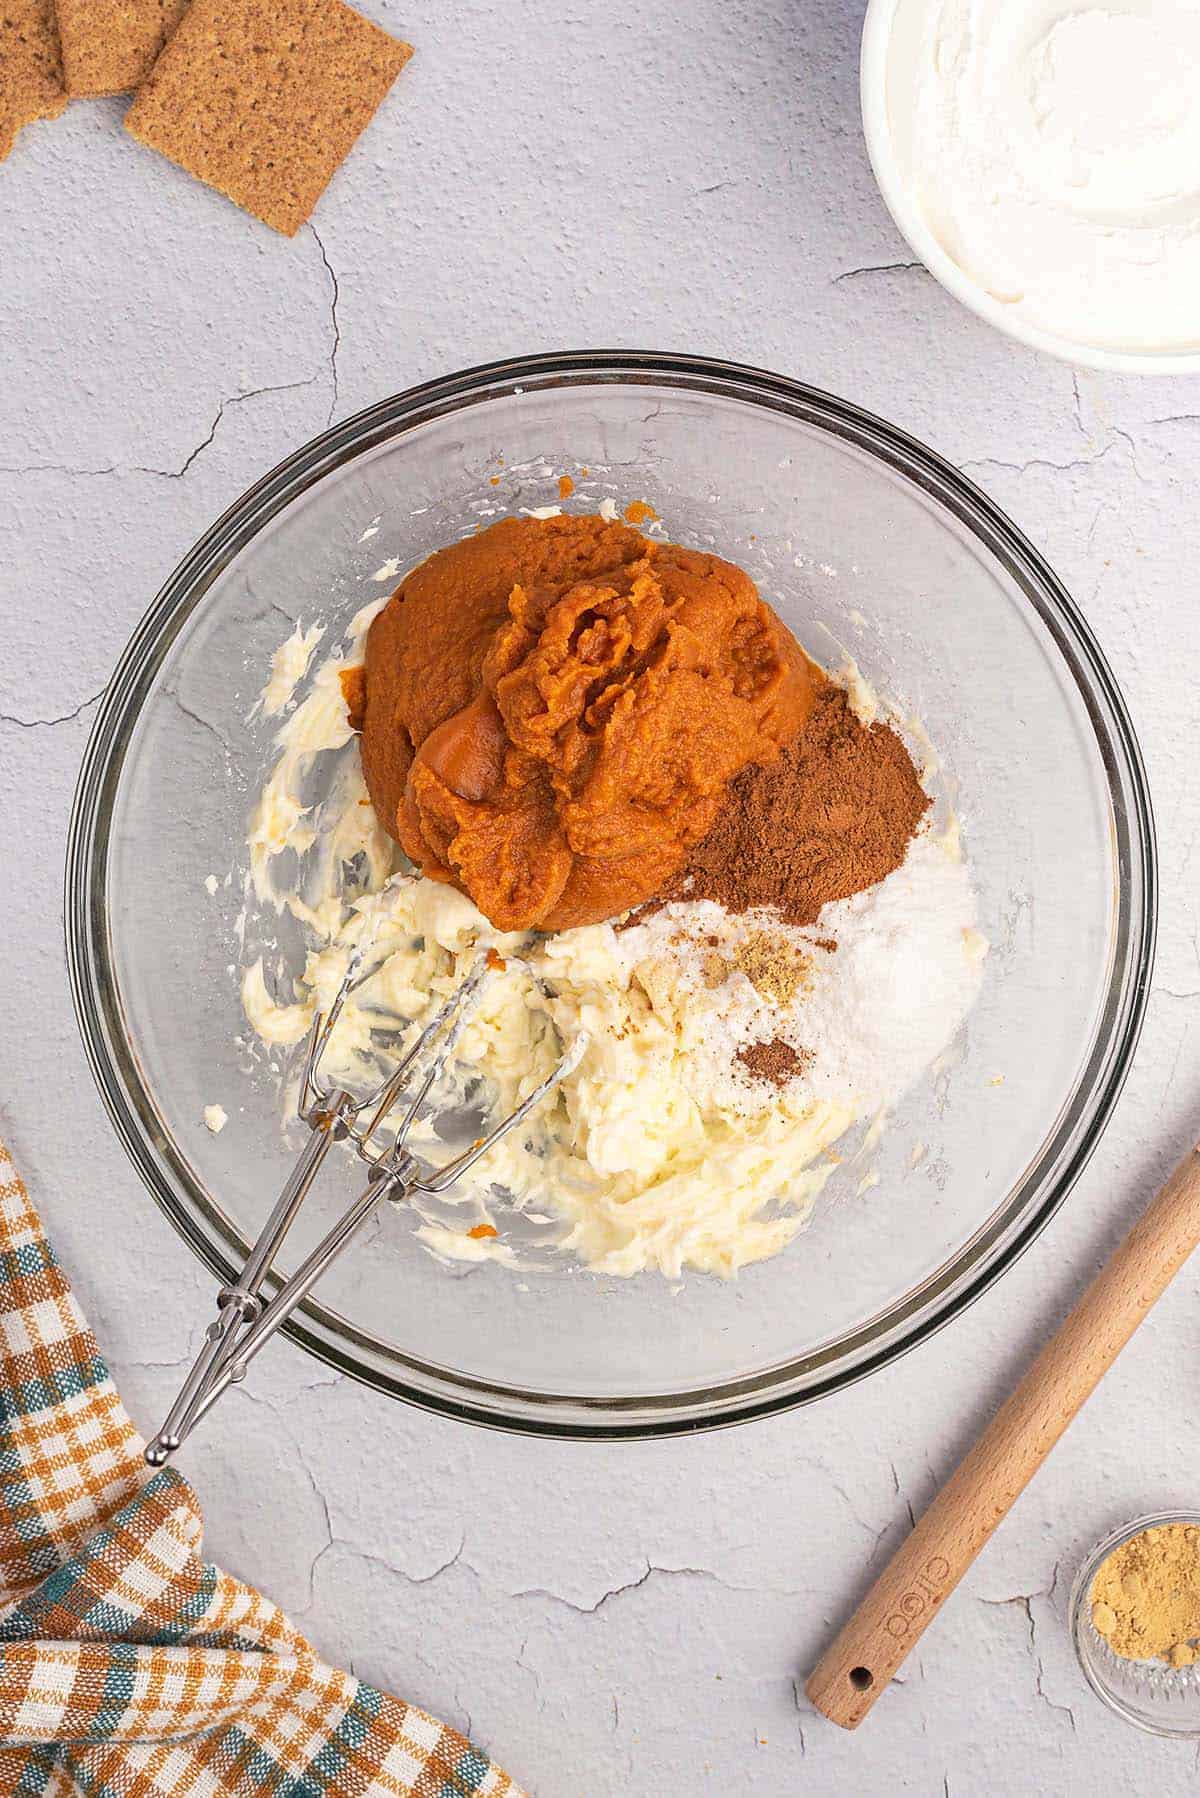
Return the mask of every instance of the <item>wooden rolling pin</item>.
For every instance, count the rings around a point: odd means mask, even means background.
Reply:
[[[814,1705],[837,1724],[852,1730],[861,1722],[1065,1430],[1200,1239],[1200,1148],[1197,1144],[1181,1162],[915,1526],[812,1673],[805,1688]]]

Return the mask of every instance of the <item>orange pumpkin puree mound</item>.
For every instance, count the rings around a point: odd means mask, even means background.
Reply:
[[[501,930],[557,930],[604,920],[654,895],[708,830],[741,768],[771,760],[805,723],[824,679],[742,571],[717,557],[647,540],[635,529],[593,515],[508,519],[438,552],[405,578],[371,628],[367,650],[361,760],[371,800],[382,824],[425,875],[455,884]]]

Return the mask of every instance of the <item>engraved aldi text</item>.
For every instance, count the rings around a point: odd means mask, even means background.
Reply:
[[[935,1608],[944,1595],[943,1584],[950,1572],[949,1564],[944,1557],[936,1556],[929,1560],[915,1582],[902,1596],[896,1609],[887,1617],[885,1627],[894,1638],[901,1638],[909,1632],[913,1624],[930,1609]]]

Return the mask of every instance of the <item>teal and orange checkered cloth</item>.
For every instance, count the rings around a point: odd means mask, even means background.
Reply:
[[[324,1662],[271,1601],[201,1559],[202,1518],[194,1491],[173,1469],[151,1475],[142,1461],[142,1447],[7,1150],[0,1143],[0,1793],[5,1798],[227,1798],[458,1798],[473,1793],[523,1798],[515,1784],[456,1731]]]

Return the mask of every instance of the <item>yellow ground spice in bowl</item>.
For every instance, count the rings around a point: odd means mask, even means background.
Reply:
[[[1090,1593],[1092,1624],[1114,1652],[1127,1660],[1161,1660],[1176,1668],[1200,1661],[1200,1526],[1178,1523],[1151,1527],[1130,1538],[1107,1556],[1093,1579]]]

